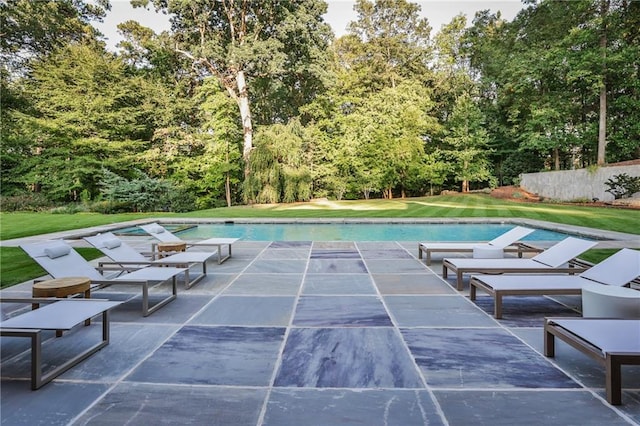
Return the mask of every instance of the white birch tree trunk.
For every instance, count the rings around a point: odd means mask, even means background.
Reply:
[[[243,137],[244,141],[243,146],[243,156],[245,163],[245,177],[247,177],[249,170],[249,159],[252,148],[252,134],[253,134],[251,113],[247,86],[245,78],[244,71],[241,70],[236,73],[236,82],[238,93],[237,101],[241,117],[243,129]]]

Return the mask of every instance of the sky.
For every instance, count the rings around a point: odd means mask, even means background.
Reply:
[[[467,21],[470,25],[476,11],[480,10],[489,9],[493,12],[501,11],[503,19],[512,20],[523,7],[519,0],[431,0],[417,1],[411,1],[421,6],[421,16],[428,18],[430,24],[433,30],[433,35],[445,24],[449,23],[453,17],[460,13],[464,13],[467,17]],[[117,25],[128,20],[134,20],[158,33],[170,29],[169,19],[167,15],[158,14],[153,9],[147,10],[141,8],[133,9],[130,5],[129,0],[112,0],[112,9],[107,15],[103,23],[94,24],[107,38],[107,47],[111,50],[115,50],[115,46],[120,39],[117,29]],[[356,15],[353,10],[354,0],[328,0],[328,12],[324,17],[326,22],[330,24],[336,36],[339,37],[345,34],[348,23],[356,19]]]

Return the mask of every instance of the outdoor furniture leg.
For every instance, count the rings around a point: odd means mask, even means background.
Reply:
[[[31,340],[31,389],[36,390],[53,380],[56,377],[65,372],[79,363],[104,347],[109,344],[109,311],[105,310],[102,314],[102,337],[101,341],[60,365],[47,373],[43,373],[42,368],[42,331],[31,329],[10,329],[2,330],[0,335],[4,336],[19,337],[29,337]]]

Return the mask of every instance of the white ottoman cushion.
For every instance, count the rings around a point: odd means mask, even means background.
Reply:
[[[478,259],[496,259],[504,257],[504,250],[501,248],[492,246],[488,244],[480,244],[473,247],[473,258]]]
[[[582,305],[583,317],[602,318],[640,318],[640,291],[625,287],[619,287],[593,283],[586,285],[582,290]]]

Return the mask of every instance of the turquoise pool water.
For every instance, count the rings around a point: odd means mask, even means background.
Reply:
[[[191,240],[215,237],[231,237],[240,238],[246,241],[422,241],[486,241],[494,238],[514,227],[509,224],[436,224],[432,223],[416,224],[370,224],[360,223],[320,224],[298,223],[276,224],[236,224],[201,224],[175,233],[182,239]],[[542,229],[538,229],[522,240],[529,241],[557,241],[567,238],[567,234]]]

